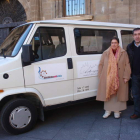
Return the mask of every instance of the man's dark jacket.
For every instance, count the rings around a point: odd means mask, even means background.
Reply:
[[[127,46],[127,50],[126,50],[128,54],[129,59],[131,68],[131,72],[132,70],[132,64],[134,56],[134,48],[135,46],[134,41]]]

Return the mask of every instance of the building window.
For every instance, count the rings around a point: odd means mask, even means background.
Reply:
[[[82,15],[86,14],[86,9],[85,11],[86,5],[86,4],[85,0],[63,0],[64,12],[64,16],[71,16],[78,15]]]
[[[102,53],[107,49],[110,47],[110,41],[113,36],[117,36],[117,34],[116,30],[109,30],[93,29],[76,28],[74,30],[75,39],[76,49],[78,55],[97,54],[101,54]]]

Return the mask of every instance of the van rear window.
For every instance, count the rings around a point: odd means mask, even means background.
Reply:
[[[75,41],[76,47],[76,51],[78,55],[93,54],[99,54],[103,53],[106,49],[108,49],[110,45],[110,41],[112,37],[117,36],[117,34],[116,30],[109,30],[93,29],[77,28],[74,29]]]
[[[122,40],[123,48],[124,49],[126,50],[128,44],[130,44],[133,40],[133,35],[132,31],[128,30],[130,31],[126,30],[122,30],[121,33]]]

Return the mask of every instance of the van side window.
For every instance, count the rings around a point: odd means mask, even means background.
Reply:
[[[62,28],[45,27],[40,27],[36,32],[31,42],[33,50],[35,57],[34,56],[35,60],[33,61],[38,61],[42,60],[49,59],[57,57],[60,57],[65,55],[67,50],[66,49],[66,45],[64,29]]]
[[[121,33],[122,40],[123,48],[124,49],[126,50],[128,44],[130,44],[133,40],[133,35],[132,31],[130,31],[122,30]]]
[[[104,52],[104,51],[110,47],[110,41],[113,36],[117,36],[117,32],[114,30],[108,30],[92,29],[87,29],[79,28],[75,28],[74,31],[75,38],[76,50],[78,55],[91,54],[100,54]]]

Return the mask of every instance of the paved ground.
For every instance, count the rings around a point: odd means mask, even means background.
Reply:
[[[92,101],[84,103],[75,105],[57,109],[49,111],[45,113],[45,122],[38,121],[36,127],[31,131],[27,133],[21,135],[15,136],[10,135],[4,132],[0,126],[0,140],[140,140],[140,119],[134,120],[130,120],[129,117],[133,112],[133,106],[128,106],[128,109],[122,113],[122,117],[119,119],[114,119],[113,113],[108,119],[102,119],[102,116],[104,112],[103,109],[103,105],[101,102],[93,101],[91,102]]]

